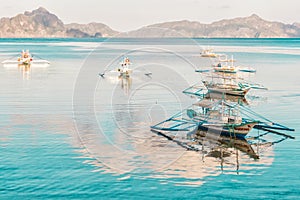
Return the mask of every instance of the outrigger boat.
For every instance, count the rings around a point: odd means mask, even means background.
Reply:
[[[195,134],[200,131],[219,136],[242,139],[246,138],[247,134],[253,129],[261,130],[265,132],[279,135],[288,138],[294,139],[294,137],[277,131],[294,131],[294,129],[289,128],[280,124],[273,122],[249,109],[236,103],[230,103],[224,100],[216,101],[203,100],[194,104],[190,107],[176,114],[168,119],[150,127],[152,131],[159,132],[180,132],[184,131],[188,134]]]
[[[120,72],[120,75],[118,76],[126,78],[131,76],[130,75],[132,71],[133,70],[129,68],[129,65],[131,65],[131,63],[128,57],[125,57],[120,63],[120,67],[118,68],[118,72]]]
[[[124,57],[123,58],[119,63],[119,65],[117,69],[110,69],[111,66],[115,66],[115,63],[114,63],[109,67],[107,68],[102,72],[98,74],[100,77],[105,78],[105,75],[108,74],[113,74],[114,77],[116,73],[120,74],[118,76],[118,78],[127,78],[131,77],[133,70],[128,66],[132,65],[132,64],[131,60],[127,57],[122,56]],[[148,71],[146,68],[142,67],[141,68],[135,69],[135,74],[138,75],[142,73],[146,76],[151,78],[152,72]]]
[[[236,73],[238,72],[238,68],[232,65],[223,65],[220,63],[219,63],[215,66],[214,67],[214,71],[218,72],[231,73]]]
[[[194,96],[200,99],[198,102],[163,121],[151,126],[151,130],[159,135],[163,136],[175,142],[179,145],[189,150],[201,151],[198,144],[200,143],[195,136],[203,134],[206,139],[208,134],[213,135],[218,142],[220,137],[229,138],[224,140],[231,144],[232,139],[238,141],[238,148],[250,147],[249,141],[253,141],[252,144],[258,144],[253,142],[257,140],[259,144],[273,144],[278,143],[288,138],[295,139],[293,136],[283,133],[283,131],[295,131],[293,129],[272,121],[242,105],[240,98],[244,99],[245,94],[251,89],[266,89],[265,87],[255,83],[251,83],[244,80],[231,73],[220,73],[223,75],[211,73],[212,81],[203,80],[200,84],[196,84],[184,90],[183,93]],[[263,137],[269,134],[273,134],[282,137],[278,140],[269,142],[269,141]],[[222,99],[210,99],[207,94],[214,94],[212,93],[222,94]],[[228,99],[225,94],[233,95],[239,98],[230,102],[224,99]],[[259,157],[253,153],[253,148],[246,148],[246,152],[257,158]],[[256,136],[250,136],[253,129],[259,130]],[[222,80],[218,83],[215,78]],[[261,135],[259,131],[264,131]],[[204,71],[198,71],[204,74]],[[222,61],[230,61],[228,59]]]
[[[253,115],[256,119],[247,118],[243,117],[239,118],[246,126],[250,125],[250,127],[246,127],[244,131],[239,131],[233,128],[241,128],[238,123],[232,126],[228,123],[223,123],[224,130],[218,130],[216,131],[211,127],[203,129],[208,123],[214,124],[212,120],[202,119],[197,119],[197,115],[191,112],[193,118],[186,117],[188,109],[186,109],[168,119],[161,122],[151,127],[151,131],[159,135],[164,137],[182,147],[186,149],[203,153],[203,155],[222,158],[223,156],[227,157],[234,152],[226,150],[232,148],[236,149],[235,155],[238,155],[238,150],[248,155],[250,158],[259,159],[260,149],[265,149],[259,147],[268,147],[276,144],[288,139],[296,139],[292,136],[281,132],[284,131],[293,131],[295,130],[271,121],[256,113],[242,106],[241,107],[240,111],[245,112],[249,117]],[[255,129],[258,131],[252,137],[244,133],[251,131],[248,129]],[[228,104],[229,108],[235,104]],[[207,105],[214,105],[214,103],[208,103]],[[275,134],[271,138],[270,134]],[[207,106],[203,107],[207,110]],[[237,163],[237,171],[238,169],[238,161]],[[214,113],[209,116],[212,117]],[[217,112],[218,110],[214,111],[212,112]]]
[[[43,65],[44,65],[48,66],[50,63],[49,61],[40,59],[33,59],[33,57],[30,53],[29,50],[24,51],[24,49],[21,53],[21,56],[16,59],[12,60],[6,60],[1,63],[6,67],[15,66],[30,66],[34,64]]]
[[[240,96],[244,97],[250,89],[262,89],[266,90],[267,88],[259,84],[253,83],[248,82],[243,79],[236,76],[229,76],[230,74],[223,73],[219,73],[217,74],[213,74],[207,77],[211,77],[211,81],[205,80],[202,81],[203,85],[207,88],[208,92],[215,93],[225,94],[227,95]]]

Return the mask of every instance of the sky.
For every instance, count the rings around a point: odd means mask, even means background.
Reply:
[[[79,23],[100,22],[105,24],[118,31],[127,31],[137,29],[147,25],[161,22],[183,20],[198,21],[202,23],[209,23],[223,19],[228,19],[232,18],[249,16],[254,13],[267,20],[288,23],[300,22],[300,0],[207,0],[104,0],[27,0],[0,0],[0,17],[12,17],[25,11],[30,11],[36,9],[41,6],[45,8],[52,13],[56,15],[65,23],[70,23],[74,22]]]

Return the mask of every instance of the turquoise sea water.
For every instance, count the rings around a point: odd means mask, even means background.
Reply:
[[[298,199],[300,195],[300,149],[299,145],[300,115],[300,39],[295,39],[0,39],[0,60],[15,58],[22,49],[30,49],[34,56],[51,61],[50,67],[33,66],[29,68],[0,66],[0,195],[0,199],[137,199]],[[258,73],[245,77],[269,87],[269,91],[251,91],[247,97],[250,108],[275,121],[296,129],[292,134],[297,138],[259,149],[260,159],[256,161],[240,151],[237,156],[234,149],[228,149],[232,154],[223,161],[199,152],[187,151],[176,144],[150,131],[149,126],[174,114],[195,101],[180,92],[187,86],[200,81],[202,77],[194,72],[194,68],[208,67],[214,60],[199,58],[199,52],[208,46],[214,48],[216,52],[234,55],[239,64],[256,68]],[[134,70],[131,79],[118,79],[115,71],[119,61],[125,54],[131,58]],[[102,71],[106,74],[104,78],[98,76]],[[152,72],[152,76],[144,76],[148,72]]]

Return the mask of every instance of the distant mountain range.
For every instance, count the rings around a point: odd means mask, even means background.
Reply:
[[[109,27],[101,23],[79,24],[71,23],[73,24],[65,24],[55,15],[51,13],[44,8],[41,7],[31,12],[26,11],[24,14],[18,14],[17,16],[10,18],[4,18],[0,19],[0,38],[22,38],[53,37],[111,37],[114,35],[118,34],[118,32],[113,30]]]
[[[107,25],[100,23],[79,24],[75,23],[69,24],[65,24],[55,15],[51,13],[44,8],[41,7],[31,12],[26,11],[24,14],[18,14],[17,16],[10,18],[4,18],[0,19],[0,38],[16,38],[59,37],[76,37],[80,38],[85,37],[178,37],[211,38],[216,37],[221,38],[225,37],[230,38],[283,38],[300,37],[300,23],[286,24],[279,22],[273,22],[267,21],[254,14],[248,17],[244,17],[222,20],[208,24],[197,22],[186,21],[188,20],[168,22],[150,25],[142,28],[124,33],[113,30]]]
[[[222,20],[208,24],[204,24],[197,22],[193,22],[185,20],[182,21],[168,22],[147,26],[137,30],[129,32],[127,36],[131,37],[172,37],[176,36],[189,37],[205,37],[248,38],[281,38],[300,37],[300,24],[295,23],[291,25],[278,22],[272,22],[264,20],[257,15],[253,14],[252,16],[230,19]]]

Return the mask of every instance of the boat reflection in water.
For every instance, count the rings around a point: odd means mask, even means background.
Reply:
[[[23,80],[29,80],[30,78],[31,69],[31,65],[29,64],[18,64],[18,69],[22,74]]]
[[[121,87],[127,95],[130,93],[130,89],[132,84],[132,78],[130,77],[119,76],[119,79],[121,83]]]
[[[222,173],[234,173],[236,174],[247,173],[247,171],[256,170],[263,166],[268,166],[272,164],[273,160],[273,146],[274,142],[258,142],[258,139],[241,139],[217,135],[206,132],[198,131],[189,134],[179,132],[175,135],[174,132],[158,131],[152,130],[157,134],[164,137],[187,150],[187,157],[183,156],[171,165],[169,171],[176,174],[186,176],[191,178],[190,174],[193,174],[193,179],[200,175],[204,177],[209,175],[216,176]],[[182,171],[187,173],[179,173]],[[186,171],[191,170],[190,173]]]
[[[150,178],[158,178],[161,182],[172,183],[182,185],[200,185],[204,183],[206,177],[215,176],[226,173],[243,174],[251,174],[260,170],[262,174],[264,168],[272,164],[273,160],[273,151],[272,144],[268,145],[251,145],[245,140],[235,139],[226,137],[214,138],[198,133],[192,136],[189,134],[160,133],[154,134],[150,137],[151,133],[138,131],[132,128],[132,134],[135,135],[141,134],[140,138],[132,137],[129,135],[124,134],[120,131],[115,132],[112,144],[104,142],[100,145],[95,141],[99,141],[99,134],[94,141],[92,134],[86,135],[84,139],[87,152],[83,148],[81,153],[87,158],[86,162],[96,167],[95,172],[115,174],[121,180],[129,179],[133,177]],[[125,147],[130,145],[130,149]],[[105,137],[101,139],[105,141]]]
[[[223,136],[217,136],[213,134],[206,132],[198,131],[194,136],[193,140],[199,142],[199,145],[205,145],[205,142],[211,144],[208,146],[212,147],[212,151],[208,153],[210,156],[217,157],[222,157],[224,153],[228,156],[229,156],[230,152],[226,150],[230,148],[236,149],[234,150],[238,150],[248,155],[250,158],[259,159],[259,152],[254,150],[250,143],[248,143],[247,139],[242,139]],[[218,154],[219,149],[221,149],[219,153]]]

